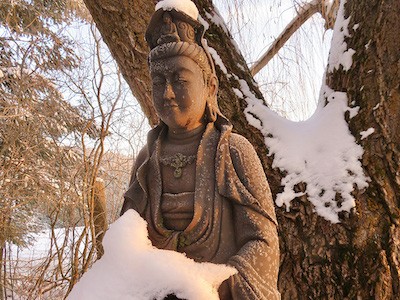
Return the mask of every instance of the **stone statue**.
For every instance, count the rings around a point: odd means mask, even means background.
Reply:
[[[228,264],[234,266],[239,272],[220,285],[219,294],[221,299],[279,299],[280,295],[277,289],[277,280],[279,264],[277,225],[271,193],[260,162],[252,145],[242,136],[232,133],[232,125],[220,112],[217,102],[218,83],[213,63],[203,38],[204,28],[199,22],[183,12],[173,9],[167,12],[160,8],[153,14],[146,33],[146,39],[150,47],[149,62],[153,87],[153,101],[161,123],[149,132],[147,145],[141,150],[135,162],[129,187],[126,193],[121,215],[129,209],[135,209],[148,223],[149,237],[155,247],[182,252],[196,261]]]

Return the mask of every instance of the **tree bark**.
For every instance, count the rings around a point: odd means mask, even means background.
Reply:
[[[400,231],[399,227],[400,209],[400,114],[399,84],[400,52],[399,34],[400,22],[400,2],[396,0],[348,0],[345,6],[347,16],[351,17],[349,26],[351,37],[346,40],[348,47],[354,49],[353,64],[349,71],[339,70],[327,75],[328,85],[335,90],[346,92],[350,102],[361,107],[358,115],[349,121],[349,128],[365,151],[362,161],[365,173],[372,179],[368,188],[365,192],[355,191],[357,206],[355,211],[348,215],[341,215],[341,223],[333,224],[318,216],[306,196],[293,200],[290,212],[277,207],[281,250],[281,264],[279,280],[279,288],[283,299],[396,299],[400,293]],[[118,63],[124,76],[153,125],[157,122],[150,96],[151,88],[147,65],[147,47],[144,41],[144,32],[149,18],[154,9],[154,1],[134,1],[84,0],[104,39]],[[272,167],[272,159],[268,154],[262,134],[249,124],[243,112],[246,102],[235,94],[231,88],[240,86],[238,79],[245,80],[253,94],[262,100],[262,95],[258,89],[243,58],[234,45],[230,36],[219,26],[212,23],[206,35],[209,45],[219,53],[228,73],[238,76],[228,76],[217,66],[217,71],[220,83],[219,102],[222,111],[232,122],[236,131],[247,137],[256,149],[261,159],[274,196],[281,191],[280,181],[283,175]],[[210,21],[207,17],[215,13],[211,0],[195,0],[203,19]],[[372,127],[375,133],[366,139],[361,140],[359,133]],[[355,24],[360,24],[357,30],[352,29]]]
[[[348,261],[354,277],[360,279],[352,282],[354,291],[350,296],[357,294],[363,298],[388,299],[398,299],[400,292],[400,230],[399,226],[400,208],[400,87],[400,41],[398,37],[400,32],[400,2],[393,0],[349,1],[345,7],[350,20],[349,29],[358,23],[359,29],[349,31],[352,36],[346,40],[348,47],[356,50],[351,68],[347,73],[342,70],[331,73],[328,79],[329,84],[333,89],[347,92],[349,102],[360,107],[358,115],[349,121],[350,130],[365,150],[362,161],[365,173],[372,179],[366,192],[356,194],[357,214],[351,217],[348,223],[350,227],[347,231],[349,248],[345,255],[353,255]],[[362,140],[359,133],[372,127],[376,131],[366,139]]]

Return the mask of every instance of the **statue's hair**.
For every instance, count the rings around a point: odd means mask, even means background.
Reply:
[[[211,67],[208,61],[207,55],[202,47],[196,44],[185,42],[170,42],[159,45],[151,50],[149,55],[150,69],[151,67],[151,63],[158,60],[172,57],[177,56],[185,56],[191,59],[197,63],[202,70],[203,74],[204,81],[207,85],[210,77],[212,73]]]

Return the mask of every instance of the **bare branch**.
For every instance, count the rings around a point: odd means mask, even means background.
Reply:
[[[321,0],[315,0],[305,5],[299,10],[299,14],[289,23],[283,31],[276,39],[266,52],[250,69],[253,76],[257,74],[278,52],[294,33],[312,16],[316,13],[321,11],[322,3],[321,5]]]

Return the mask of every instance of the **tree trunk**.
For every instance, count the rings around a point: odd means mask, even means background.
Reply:
[[[328,85],[335,91],[347,92],[349,106],[360,106],[359,114],[348,121],[350,130],[364,149],[362,163],[364,171],[371,181],[367,190],[363,192],[355,192],[356,210],[348,216],[344,216],[340,224],[332,224],[315,214],[311,205],[305,197],[296,200],[294,208],[288,213],[278,208],[281,244],[281,264],[279,284],[283,299],[398,299],[400,292],[399,270],[400,252],[399,210],[400,204],[400,170],[399,165],[400,129],[400,106],[399,91],[400,43],[398,38],[400,25],[400,2],[396,0],[349,0],[345,6],[345,16],[350,18],[349,28],[351,37],[346,40],[348,47],[354,49],[353,63],[349,71],[337,70],[327,76]],[[375,131],[368,139],[361,140],[360,132],[374,127]]]
[[[347,16],[351,16],[349,28],[352,36],[345,42],[356,51],[350,71],[339,70],[327,75],[329,86],[336,91],[346,91],[350,102],[360,107],[359,115],[349,120],[349,128],[365,151],[362,161],[365,172],[371,179],[368,189],[362,193],[355,192],[357,206],[355,212],[343,217],[341,223],[333,224],[318,216],[306,196],[293,200],[290,212],[277,207],[281,250],[281,264],[279,280],[279,288],[283,299],[396,299],[400,293],[399,265],[400,257],[400,232],[399,225],[400,209],[400,151],[400,108],[399,89],[400,45],[399,41],[400,15],[400,2],[396,0],[348,0],[345,6]],[[144,31],[156,1],[131,1],[85,0],[87,6],[132,90],[153,125],[157,122],[150,96],[151,88],[147,65],[147,47],[144,42]],[[231,39],[221,27],[212,23],[206,35],[209,45],[219,53],[228,73],[238,76],[228,76],[217,66],[217,71],[220,83],[219,102],[222,111],[232,122],[236,131],[247,137],[256,149],[261,159],[274,196],[281,191],[280,181],[283,175],[272,167],[272,158],[268,156],[263,135],[249,124],[243,112],[247,104],[245,100],[238,97],[231,88],[240,87],[239,79],[244,79],[253,94],[262,100],[262,95],[256,86],[243,58],[234,45]],[[215,14],[211,0],[196,0],[201,16],[210,23],[208,16]],[[361,141],[359,133],[372,127],[375,134]],[[350,29],[356,24],[360,24],[357,30]]]
[[[364,150],[362,162],[366,175],[370,177],[371,181],[367,190],[356,195],[357,205],[357,213],[341,225],[346,234],[342,239],[336,238],[335,242],[345,244],[345,249],[340,252],[335,250],[336,255],[341,253],[342,260],[337,261],[335,269],[342,268],[341,275],[338,279],[342,286],[347,285],[347,290],[339,291],[335,295],[351,298],[359,296],[363,299],[398,299],[400,292],[400,230],[399,226],[400,208],[400,91],[399,83],[400,73],[400,2],[396,0],[352,0],[345,5],[346,17],[350,17],[349,29],[358,24],[359,28],[350,31],[351,37],[346,40],[348,47],[356,50],[351,68],[347,73],[342,70],[334,72],[327,78],[331,88],[347,92],[349,104],[360,107],[358,115],[349,121],[350,130]],[[375,133],[363,141],[360,137],[360,132],[374,127]]]

